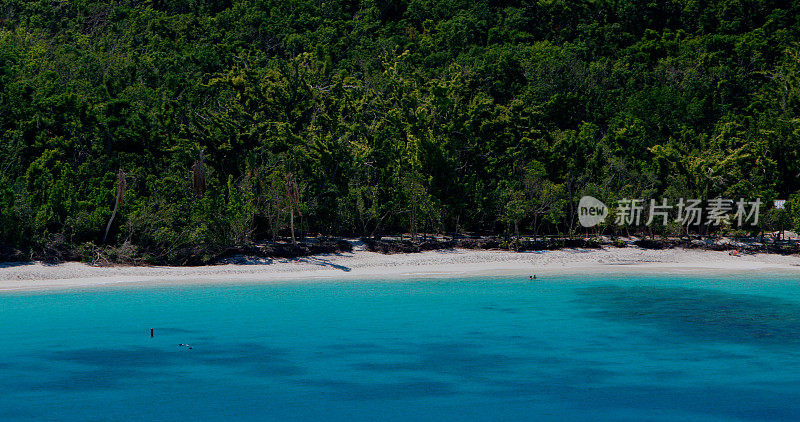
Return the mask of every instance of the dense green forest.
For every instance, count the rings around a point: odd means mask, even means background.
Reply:
[[[394,233],[512,233],[565,235],[620,232],[610,223],[587,231],[577,224],[575,206],[583,194],[611,203],[618,198],[735,198],[790,199],[788,212],[764,209],[761,225],[748,232],[800,225],[792,210],[800,208],[800,142],[800,2],[737,0],[574,1],[538,0],[248,0],[244,1],[164,0],[0,0],[0,243],[35,257],[61,250],[85,251],[97,248],[125,248],[126,253],[162,262],[187,245],[216,249],[258,241],[302,235],[377,236]],[[652,225],[648,233],[679,234],[685,227]],[[697,232],[734,229],[699,227]]]

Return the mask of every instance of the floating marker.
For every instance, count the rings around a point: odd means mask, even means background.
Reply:
[[[150,330],[150,334],[151,338],[154,337],[154,330],[152,327]]]

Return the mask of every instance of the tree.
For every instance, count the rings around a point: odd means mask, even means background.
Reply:
[[[115,200],[115,204],[110,218],[106,227],[103,239],[103,243],[105,243],[110,229],[113,222],[116,216],[119,205],[123,202],[127,185],[126,176],[124,172],[120,169],[117,175],[117,187]]]
[[[295,246],[296,245],[294,216],[296,210],[300,216],[302,214],[299,207],[300,201],[300,195],[298,185],[293,172],[286,173],[286,203],[290,218],[290,227],[292,242]]]

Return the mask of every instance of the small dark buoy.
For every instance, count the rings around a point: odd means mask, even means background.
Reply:
[[[152,327],[150,330],[150,334],[151,338],[154,337],[154,330]]]

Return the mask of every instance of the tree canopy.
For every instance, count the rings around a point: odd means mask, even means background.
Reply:
[[[733,0],[606,1],[600,0],[305,0],[179,1],[0,0],[0,243],[37,255],[51,248],[126,244],[152,259],[165,259],[188,244],[222,247],[301,233],[366,236],[403,232],[488,232],[571,233],[577,230],[574,207],[581,195],[592,195],[606,202],[621,198],[762,198],[765,202],[797,196],[800,183],[800,2]]]

